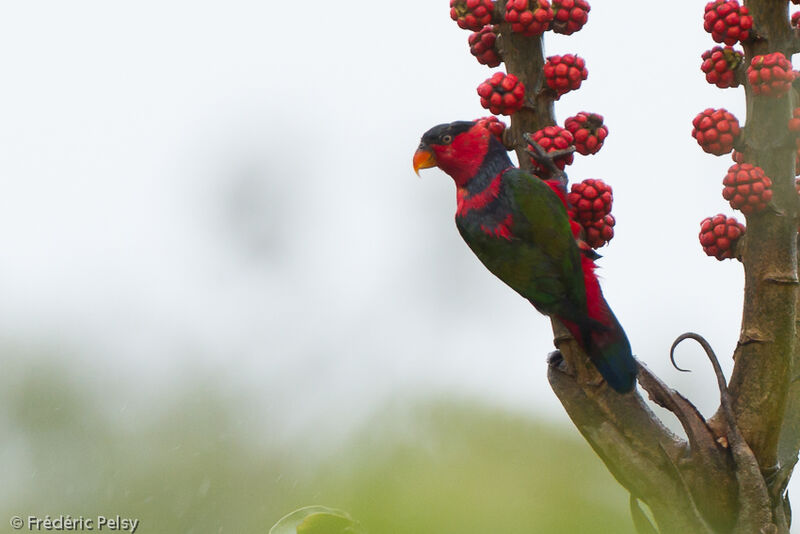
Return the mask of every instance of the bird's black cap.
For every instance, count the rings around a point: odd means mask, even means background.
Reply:
[[[448,135],[455,136],[468,130],[475,125],[475,121],[456,121],[450,123],[440,124],[429,129],[422,137],[422,142],[426,144],[439,144],[442,137]]]

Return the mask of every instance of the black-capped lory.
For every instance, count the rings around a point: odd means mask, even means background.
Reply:
[[[529,301],[542,313],[557,319],[567,328],[611,387],[621,393],[632,391],[638,367],[626,335],[604,298],[595,271],[594,254],[581,251],[566,210],[565,197],[556,186],[514,166],[500,140],[488,130],[483,121],[459,121],[433,127],[424,134],[413,159],[414,171],[437,166],[453,178],[457,189],[456,226],[469,247],[491,272]]]

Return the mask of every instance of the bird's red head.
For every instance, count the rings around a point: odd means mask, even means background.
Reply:
[[[457,186],[462,187],[476,175],[489,149],[491,133],[488,129],[474,121],[458,121],[436,126],[427,131],[422,137],[420,145],[414,155],[413,162],[414,170],[418,175],[420,169],[428,168],[437,166],[453,178]]]

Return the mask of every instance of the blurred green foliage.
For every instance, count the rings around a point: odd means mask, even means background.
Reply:
[[[350,517],[346,512],[321,506],[308,506],[293,512],[284,517],[274,526],[270,529],[269,534],[364,534],[359,524]]]
[[[265,533],[284,515],[305,505],[322,504],[346,510],[371,534],[408,533],[632,533],[626,496],[575,430],[537,422],[528,416],[465,401],[441,400],[398,402],[384,408],[342,442],[308,430],[305,437],[319,452],[305,454],[312,448],[262,440],[271,431],[242,423],[237,405],[218,388],[199,386],[156,402],[158,409],[132,415],[135,410],[108,410],[109,398],[98,395],[63,371],[42,365],[34,373],[15,370],[0,381],[1,472],[5,488],[0,504],[4,526],[12,515],[121,516],[140,519],[139,533]]]

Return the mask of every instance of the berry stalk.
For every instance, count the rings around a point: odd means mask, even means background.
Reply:
[[[545,60],[542,35],[528,36],[512,31],[512,23],[503,19],[506,10],[507,0],[498,0],[495,7],[495,17],[500,20],[498,45],[505,63],[507,72],[515,75],[524,86],[526,91],[525,105],[511,116],[511,122],[506,135],[506,142],[515,149],[521,169],[533,171],[533,166],[526,151],[527,143],[523,136],[527,132],[534,132],[548,126],[555,124],[554,95],[549,91],[541,91],[545,85],[543,71]]]

